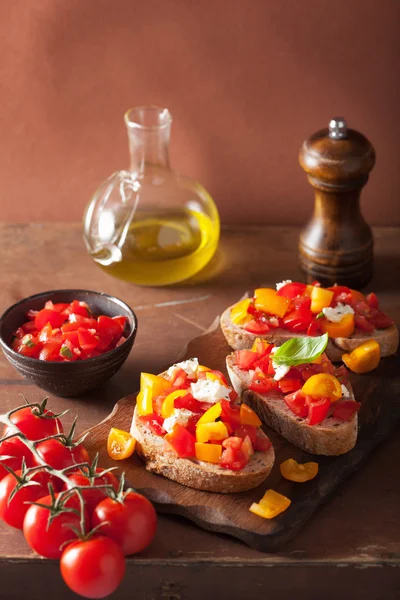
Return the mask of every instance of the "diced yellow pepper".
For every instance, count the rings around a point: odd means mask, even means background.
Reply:
[[[136,402],[137,412],[139,416],[142,416],[153,413],[152,395],[152,391],[150,387],[145,387],[137,396]]]
[[[261,426],[262,422],[254,411],[247,405],[242,403],[240,407],[240,425],[251,425],[257,427]]]
[[[255,289],[255,299],[254,304],[257,309],[278,317],[282,317],[284,316],[291,301],[289,298],[277,295],[275,290],[268,288]]]
[[[160,395],[167,391],[171,388],[171,384],[168,380],[161,376],[148,373],[141,373],[140,382],[140,390],[142,391],[148,387],[152,390],[153,399]]]
[[[217,418],[221,415],[222,411],[222,407],[221,402],[218,402],[211,406],[200,418],[197,422],[197,426],[202,424],[205,423],[210,423],[215,422]]]
[[[222,385],[225,385],[221,377],[214,373],[206,371],[206,378],[207,380],[216,381],[220,382]]]
[[[196,441],[204,443],[213,440],[225,440],[228,436],[228,431],[226,425],[221,421],[216,422],[204,423],[196,426]]]
[[[349,337],[353,332],[355,328],[355,319],[353,314],[347,314],[337,323],[331,322],[325,318],[320,320],[319,324],[321,329],[323,333],[328,333],[328,336],[332,338],[345,337]]]
[[[338,379],[334,376],[328,373],[320,373],[311,376],[303,385],[302,390],[305,394],[315,397],[327,397],[333,402],[341,398],[342,394],[341,385]]]
[[[251,349],[252,352],[261,352],[261,351],[264,346],[264,349],[270,346],[271,345],[267,340],[260,338],[256,338],[253,343],[253,345]]]
[[[313,286],[313,289],[311,293],[311,313],[317,314],[321,312],[323,308],[330,306],[333,296],[333,292],[329,290],[325,289],[321,287]]]
[[[205,372],[213,370],[205,366],[201,365],[199,365],[197,369],[198,374],[200,372]]]
[[[342,359],[346,366],[352,371],[359,374],[370,372],[377,367],[380,361],[380,347],[376,340],[372,339],[363,343],[352,351],[351,353],[342,355]]]
[[[161,415],[164,419],[169,417],[172,415],[174,408],[174,402],[177,398],[185,396],[188,394],[188,390],[176,390],[170,393],[164,400],[161,407]]]
[[[247,321],[249,316],[247,311],[249,306],[252,301],[250,298],[239,301],[231,308],[230,315],[232,322],[238,325]]]
[[[222,446],[219,444],[215,444],[203,443],[195,442],[195,450],[196,458],[199,460],[216,464],[220,463],[220,458],[222,454]]]
[[[302,464],[293,459],[288,459],[280,464],[280,468],[281,474],[285,479],[296,482],[306,482],[315,478],[318,473],[318,463],[314,462],[308,462]]]
[[[257,503],[252,504],[249,510],[255,514],[259,516],[267,519],[271,519],[275,517],[286,510],[291,504],[291,500],[279,493],[278,493],[271,489],[269,489],[264,495],[257,505]]]

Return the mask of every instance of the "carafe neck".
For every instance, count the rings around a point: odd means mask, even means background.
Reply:
[[[146,170],[154,168],[165,168],[169,169],[169,145],[172,120],[169,110],[151,106],[134,108],[128,111],[125,116],[125,120],[128,132],[130,152],[130,170],[133,175],[138,177],[143,176]]]

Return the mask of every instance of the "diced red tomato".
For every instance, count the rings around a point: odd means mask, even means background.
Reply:
[[[28,321],[22,325],[22,328],[25,333],[32,333],[37,332],[36,326],[34,321]]]
[[[366,301],[369,306],[373,308],[378,309],[379,307],[379,301],[375,293],[372,292],[366,296]]]
[[[333,415],[334,417],[343,421],[349,421],[356,412],[358,412],[361,406],[361,403],[351,400],[341,400],[343,401],[336,402],[334,406]]]
[[[350,304],[352,299],[352,293],[351,289],[346,286],[335,285],[326,289],[333,292],[333,297],[331,302],[331,306],[335,306],[339,303]]]
[[[172,432],[166,435],[165,438],[171,445],[176,451],[178,456],[182,458],[186,458],[195,456],[195,437],[183,426],[179,424],[176,424]]]
[[[303,418],[307,417],[308,413],[308,406],[306,403],[306,396],[301,389],[297,391],[287,395],[283,398],[286,404],[295,415]]]
[[[321,366],[317,364],[309,364],[305,365],[300,365],[298,366],[303,367],[301,370],[301,376],[303,380],[303,381],[307,381],[310,377],[319,373],[322,371]]]
[[[319,320],[313,319],[307,329],[307,336],[316,336],[320,334],[320,327],[318,321]]]
[[[160,415],[156,413],[151,414],[138,417],[144,423],[145,423],[154,434],[160,436],[164,436],[165,431],[162,427],[164,420]]]
[[[257,354],[259,359],[263,358],[271,353],[272,347],[273,349],[273,344],[271,344],[265,343],[265,341],[261,339],[257,339],[254,343],[254,350]]]
[[[208,371],[208,373],[210,373],[214,375],[219,379],[221,380],[224,386],[229,387],[230,387],[226,379],[226,378],[222,372],[218,370],[210,370],[212,371]],[[207,371],[206,373],[206,378],[207,378]]]
[[[256,441],[254,449],[257,451],[264,452],[268,451],[271,448],[272,444],[269,438],[263,433],[261,429],[257,428],[257,434]]]
[[[123,316],[115,316],[117,317],[113,317],[113,320],[117,322],[120,326],[123,332],[125,325],[127,321],[127,317]]]
[[[94,329],[98,329],[98,323],[96,319],[89,317],[85,317],[79,314],[75,313],[70,313],[68,317],[69,321],[69,323],[75,323],[80,327],[84,327]],[[112,319],[109,320],[112,321]]]
[[[301,382],[299,378],[289,377],[285,377],[278,381],[278,385],[279,389],[282,393],[287,394],[294,392],[302,388],[303,383]]]
[[[81,349],[86,350],[91,350],[97,347],[99,343],[99,339],[94,330],[85,329],[79,326],[78,333],[78,338]]]
[[[98,317],[97,322],[98,322],[97,327],[98,332],[102,331],[106,331],[114,337],[120,336],[123,332],[123,328],[121,324],[115,319],[103,315]]]
[[[231,404],[228,400],[222,400],[221,404],[222,410],[221,419],[225,424],[229,424],[233,430],[240,426],[240,408]]]
[[[41,342],[45,343],[50,341],[52,337],[53,331],[53,329],[50,323],[51,322],[47,322],[41,330],[38,337]]]
[[[248,459],[242,451],[241,449],[236,449],[229,447],[224,449],[220,461],[220,465],[225,468],[236,471],[242,470],[246,465],[248,463]]]
[[[292,310],[303,309],[310,309],[311,305],[311,297],[307,295],[303,295],[293,299],[291,305]]]
[[[225,448],[234,448],[232,449],[237,450],[241,449],[243,442],[244,437],[235,436],[231,436],[226,439],[222,441],[222,446]]]
[[[90,312],[88,306],[85,302],[75,300],[71,302],[70,307],[71,313],[73,313],[79,315],[83,317],[88,317],[90,316]]]
[[[317,287],[321,287],[321,283],[317,280],[314,280],[311,284],[312,286]]]
[[[61,361],[63,357],[60,357],[61,343],[57,342],[49,342],[44,344],[40,352],[39,357],[40,360],[49,361]]]
[[[254,320],[252,320],[245,324],[244,329],[249,332],[254,334],[261,335],[269,332],[270,331],[270,327],[267,323],[261,322]]]
[[[64,332],[62,335],[62,339],[65,340],[69,340],[74,347],[80,346],[79,345],[78,331],[76,330],[77,331]]]
[[[347,368],[343,365],[339,366],[341,367],[336,368],[334,373],[333,374],[338,378],[340,382],[346,385],[346,382],[348,382],[349,374]]]
[[[31,334],[26,334],[20,341],[17,347],[17,352],[22,355],[33,358],[37,358],[41,350],[41,344],[37,338]]]
[[[394,320],[378,309],[372,307],[371,312],[370,323],[372,323],[376,329],[383,329],[389,327],[394,324]]]
[[[274,380],[272,376],[267,376],[257,367],[254,374],[251,382],[249,386],[249,390],[255,391],[262,394],[274,389],[277,390],[278,388],[278,382]]]
[[[257,427],[250,425],[241,425],[234,431],[234,435],[243,439],[248,436],[250,439],[254,447],[256,446],[257,438]]]
[[[209,409],[209,404],[200,402],[193,397],[189,392],[186,396],[179,397],[174,400],[174,408],[181,409],[186,409],[196,413],[202,413]]]
[[[291,312],[283,318],[283,326],[291,331],[297,332],[301,332],[306,331],[312,322],[313,318],[313,315],[310,309],[306,308],[300,308]]]
[[[252,368],[255,369],[253,370],[259,369],[262,373],[270,375],[274,375],[275,372],[272,366],[272,363],[270,359],[270,355],[268,355],[256,360]]]
[[[293,282],[287,284],[282,287],[277,291],[277,295],[286,297],[292,299],[302,295],[306,289],[306,285],[302,283],[298,282]]]
[[[358,314],[355,314],[355,327],[360,330],[366,332],[370,333],[375,330],[374,329],[374,325],[373,325],[368,321],[366,317]]]
[[[327,417],[331,403],[330,398],[319,398],[315,400],[311,396],[306,396],[306,403],[309,409],[307,421],[309,425],[315,425],[320,423]]]
[[[65,319],[61,314],[54,310],[43,309],[36,315],[35,320],[36,329],[40,331],[48,322],[53,327],[51,328],[56,328],[61,327]]]
[[[30,309],[27,313],[26,316],[29,320],[35,320],[36,317],[39,311]]]

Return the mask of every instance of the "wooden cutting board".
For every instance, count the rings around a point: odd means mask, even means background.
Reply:
[[[263,551],[276,550],[295,535],[311,516],[321,503],[327,500],[341,482],[359,468],[377,444],[389,436],[400,417],[400,357],[396,356],[384,359],[376,370],[369,374],[350,376],[356,398],[362,405],[359,415],[360,430],[355,448],[347,454],[337,457],[316,457],[299,450],[267,427],[265,431],[272,441],[276,455],[275,465],[268,479],[256,489],[236,494],[218,494],[191,489],[145,470],[143,462],[135,455],[131,458],[117,463],[109,458],[106,449],[106,441],[111,426],[129,431],[135,403],[135,394],[128,396],[117,402],[111,414],[103,421],[89,430],[85,443],[91,455],[99,452],[101,465],[105,467],[117,466],[124,470],[128,484],[148,497],[155,505],[159,512],[184,516],[207,530],[224,533],[238,538],[253,548]],[[191,341],[179,359],[198,357],[200,363],[225,372],[225,358],[231,351],[220,329],[218,318],[207,332]],[[273,520],[265,520],[249,512],[250,503],[259,500],[269,487],[291,498],[292,503],[288,510]],[[279,464],[288,458],[294,458],[300,462],[315,460],[319,463],[319,474],[313,481],[300,484],[284,480],[280,475]]]

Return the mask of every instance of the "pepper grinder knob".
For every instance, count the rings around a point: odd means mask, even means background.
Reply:
[[[332,285],[336,283],[353,288],[360,288],[366,285],[372,277],[373,259],[373,239],[372,230],[363,218],[360,208],[360,194],[375,163],[375,151],[368,139],[360,133],[349,128],[344,117],[335,117],[330,120],[329,127],[315,133],[303,143],[299,157],[300,164],[306,173],[315,193],[315,203],[313,215],[301,233],[299,244],[299,260],[300,268],[307,282],[318,280],[324,285]]]

